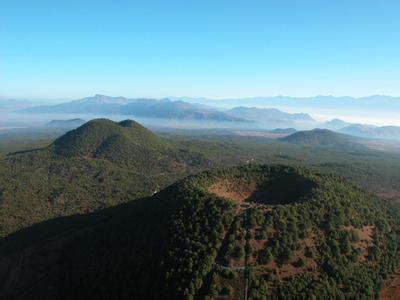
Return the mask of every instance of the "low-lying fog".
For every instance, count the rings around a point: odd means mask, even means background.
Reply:
[[[329,121],[333,119],[339,119],[349,123],[366,124],[370,125],[383,126],[400,126],[400,111],[379,111],[375,112],[359,110],[347,110],[339,109],[335,110],[329,109],[323,109],[307,108],[306,112],[304,108],[286,107],[280,107],[279,109],[290,113],[294,113],[305,112],[310,114],[316,121],[320,122],[324,122]]]
[[[306,111],[303,109],[298,109],[291,107],[279,107],[283,111],[291,113],[307,112],[317,122],[293,122],[289,123],[275,122],[271,122],[263,124],[259,123],[243,123],[237,122],[205,121],[181,120],[150,118],[138,117],[131,115],[108,115],[86,114],[24,114],[12,112],[0,112],[0,130],[10,128],[19,128],[42,127],[52,120],[66,120],[76,118],[80,118],[86,121],[97,118],[107,118],[116,121],[127,119],[133,119],[146,126],[153,127],[165,127],[193,129],[210,128],[231,128],[235,129],[239,128],[246,129],[264,129],[287,128],[292,127],[301,130],[306,130],[318,127],[324,127],[324,122],[334,119],[339,119],[351,123],[367,124],[381,126],[390,126],[388,125],[400,126],[400,112],[378,112],[374,115],[366,111],[352,111],[336,110],[310,109]]]
[[[167,127],[191,129],[212,128],[242,128],[251,129],[249,128],[260,129],[264,127],[257,124],[234,122],[210,121],[211,120],[203,121],[194,121],[169,119],[137,117],[132,115],[115,115],[107,114],[109,115],[91,114],[31,114],[9,113],[0,113],[0,129],[15,128],[43,127],[49,122],[53,120],[65,120],[79,118],[87,121],[98,118],[106,118],[115,121],[119,121],[127,119],[131,119],[136,121],[147,127]],[[302,127],[310,127],[308,126],[299,126]]]
[[[294,128],[298,130],[307,130],[324,127],[324,122],[337,118],[349,122],[380,125],[400,125],[400,118],[396,118],[396,113],[383,113],[379,112],[376,116],[371,116],[370,113],[356,112],[359,113],[328,110],[324,111],[320,109],[310,113],[311,117],[317,122],[267,123],[269,124],[252,123],[209,121],[196,121],[165,119],[136,117],[131,115],[107,115],[85,114],[26,114],[11,112],[0,112],[0,130],[2,138],[19,133],[32,133],[34,137],[41,133],[43,136],[50,135],[55,137],[73,128],[51,128],[45,125],[53,120],[67,120],[78,118],[88,121],[97,118],[107,118],[115,121],[119,121],[129,119],[135,120],[151,130],[159,132],[171,132],[194,135],[198,134],[207,134],[203,129],[211,129],[208,134],[229,134],[264,137],[271,138],[281,137],[281,135],[274,136],[273,132],[269,131],[277,128]],[[367,146],[378,150],[383,150],[393,152],[400,152],[400,139],[397,137],[389,138],[384,138],[364,140]],[[294,108],[280,108],[284,111],[292,113],[300,112]],[[214,130],[216,129],[222,129],[222,131]]]

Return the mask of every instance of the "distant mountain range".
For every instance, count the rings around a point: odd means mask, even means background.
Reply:
[[[228,110],[223,111],[216,108],[182,101],[178,100],[174,101],[167,99],[158,100],[154,99],[130,99],[122,97],[111,97],[97,94],[93,97],[89,97],[65,103],[54,105],[38,106],[24,109],[21,111],[25,113],[82,114],[110,114],[131,115],[139,117],[172,119],[183,120],[202,120],[251,123],[255,122],[268,123],[281,123],[290,124],[296,121],[314,121],[309,115],[300,113],[296,114],[286,113],[276,109],[267,109],[250,107],[238,107]]]
[[[112,97],[101,95],[95,95],[95,96],[56,105],[39,106],[25,109],[21,111],[27,113],[84,114],[104,114],[133,115],[139,117],[172,119],[185,120],[208,120],[219,121],[242,122],[249,122],[247,120],[229,115],[223,112],[212,109],[207,109],[201,106],[181,101],[172,101],[168,99],[157,100],[155,99],[130,99],[122,97]]]
[[[194,102],[208,105],[229,106],[231,107],[239,105],[263,107],[281,107],[312,108],[316,108],[357,110],[400,111],[400,97],[394,97],[382,95],[372,95],[372,96],[356,98],[352,97],[319,96],[311,97],[293,97],[287,96],[265,97],[234,98],[226,99],[191,98],[187,97],[182,97],[178,99],[192,103]]]
[[[353,124],[340,129],[339,131],[344,133],[362,137],[370,138],[387,139],[391,139],[400,140],[400,127],[396,126],[381,126],[381,127],[370,125],[357,124]]]
[[[324,127],[342,133],[350,135],[372,139],[400,140],[400,126],[378,126],[362,124],[349,123],[339,119],[335,119],[324,123]]]
[[[319,127],[351,135],[368,138],[400,140],[400,127],[392,126],[384,126],[380,127],[371,125],[349,123],[339,119],[334,119],[324,123],[319,123],[306,113],[287,113],[275,108],[247,107],[243,105],[274,106],[282,106],[323,108],[339,109],[364,109],[378,111],[384,109],[393,111],[400,110],[400,98],[381,96],[373,96],[362,98],[340,97],[322,96],[307,98],[281,97],[265,97],[236,99],[214,100],[199,98],[181,98],[185,101],[172,99],[155,99],[139,98],[133,99],[122,97],[112,97],[98,94],[94,96],[55,105],[45,105],[30,107],[21,110],[19,112],[35,114],[76,114],[111,115],[127,115],[142,118],[147,118],[186,121],[205,121],[210,122],[217,128],[224,122],[231,126],[240,126],[248,128],[255,128],[259,127],[272,129],[289,127],[301,130]],[[225,109],[214,107],[219,105],[223,106],[227,104],[240,104],[241,106]],[[50,126],[63,127],[68,124],[54,121]]]

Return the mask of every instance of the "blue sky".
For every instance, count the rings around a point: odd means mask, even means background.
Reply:
[[[322,94],[359,96],[377,94],[400,96],[400,1],[371,0],[297,1],[224,1],[220,0],[182,1],[80,1],[0,0],[0,97],[57,98],[78,98],[98,93],[111,95],[160,97],[169,96],[200,96],[220,98],[229,97],[288,95],[296,96],[309,96]]]

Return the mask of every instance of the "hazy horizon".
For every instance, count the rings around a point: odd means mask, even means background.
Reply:
[[[30,101],[30,105],[63,103],[99,94],[129,98],[180,99],[223,108],[242,106],[274,108],[291,113],[309,113],[318,123],[337,118],[352,123],[400,126],[400,117],[396,109],[374,109],[357,108],[355,104],[345,107],[338,104],[328,108],[274,102],[251,104],[241,103],[240,99],[284,97],[300,98],[324,96],[361,98],[379,95],[400,99],[400,59],[400,43],[398,36],[400,3],[396,1],[340,1],[328,3],[315,0],[299,3],[292,1],[238,2],[209,0],[193,3],[176,0],[165,2],[157,1],[152,3],[124,1],[88,1],[76,3],[69,1],[2,1],[0,12],[0,104],[5,100]],[[226,99],[239,101],[230,103]]]
[[[214,100],[217,102],[221,100],[234,100],[258,98],[312,98],[323,97],[346,98],[350,98],[357,99],[373,97],[377,96],[381,97],[398,98],[400,99],[400,95],[390,94],[375,94],[355,95],[343,94],[337,95],[332,93],[328,94],[309,94],[305,95],[283,94],[245,95],[239,97],[233,96],[210,97],[202,95],[178,95],[150,96],[152,94],[118,94],[120,93],[113,94],[101,93],[96,91],[91,93],[83,94],[74,97],[58,96],[38,97],[28,96],[9,96],[0,94],[0,101],[10,100],[21,101],[31,101],[33,102],[38,101],[61,102],[72,101],[94,96],[97,95],[102,95],[110,97],[121,97],[129,99],[143,98],[144,99],[193,99],[201,99]]]

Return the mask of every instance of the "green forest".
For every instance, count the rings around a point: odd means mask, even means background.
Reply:
[[[14,145],[11,154],[3,155],[0,165],[0,278],[4,279],[0,285],[1,294],[7,299],[239,299],[378,299],[386,280],[400,265],[400,208],[396,202],[384,200],[378,196],[383,190],[398,190],[397,156],[369,149],[297,145],[249,137],[180,136],[168,134],[157,135],[133,121],[114,122],[102,119],[92,121],[54,140],[32,140],[35,150],[27,150],[27,140],[19,149]]]

